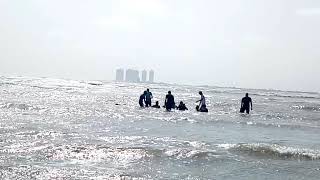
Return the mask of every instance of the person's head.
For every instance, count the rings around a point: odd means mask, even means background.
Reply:
[[[146,95],[147,94],[147,90],[146,92],[145,90],[143,94]]]
[[[171,91],[168,91],[168,94],[171,94]]]
[[[202,91],[199,91],[199,95],[203,95]]]
[[[147,89],[147,92],[149,92],[149,89]]]
[[[180,105],[183,105],[183,101],[180,101]]]
[[[159,105],[159,101],[156,101],[156,105]]]
[[[245,94],[247,98],[249,95],[248,93]]]

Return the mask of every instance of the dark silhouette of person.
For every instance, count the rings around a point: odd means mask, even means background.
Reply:
[[[244,98],[243,97],[241,103],[241,107],[240,112],[243,113],[246,111],[247,114],[251,113],[250,112],[250,106],[252,111],[253,110],[252,103],[252,99],[250,98],[248,93],[247,92]]]
[[[183,102],[182,100],[177,108],[178,110],[183,111],[188,110],[188,109],[184,103]]]
[[[146,101],[146,97],[147,91],[143,91],[145,92],[141,95],[140,94],[139,103],[140,107],[144,107],[144,102]]]
[[[146,101],[146,107],[152,106],[150,105],[152,104],[151,100],[153,97],[152,93],[148,90],[150,89],[147,89],[146,98],[145,103]]]
[[[170,110],[175,108],[175,104],[174,97],[171,93],[171,91],[168,91],[168,94],[166,95],[165,102],[165,107],[169,112]]]
[[[199,102],[199,105],[196,107],[197,111],[204,112],[208,112],[208,109],[206,107],[206,101],[205,96],[204,96],[202,91],[199,91],[199,95],[201,96],[201,99],[195,102]]]
[[[156,101],[156,104],[150,107],[155,108],[161,108],[159,104],[159,101]]]
[[[203,105],[202,109],[199,108],[199,104],[198,106],[197,104],[196,109],[198,112],[208,112],[208,108],[207,110],[206,105]]]

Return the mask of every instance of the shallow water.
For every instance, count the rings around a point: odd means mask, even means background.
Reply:
[[[207,86],[201,87],[161,84],[136,84],[101,82],[101,85],[94,85],[90,82],[43,78],[30,78],[22,77],[16,78],[0,77],[0,84],[0,179],[7,179],[319,179],[320,173],[320,95],[316,93],[263,90],[211,87]],[[167,112],[163,109],[142,109],[138,107],[138,97],[146,88],[150,88],[156,100],[163,102],[166,92],[171,89],[177,101],[183,100],[191,110],[184,112]],[[254,102],[254,111],[248,116],[238,114],[240,100],[245,92],[249,92]],[[199,97],[197,93],[201,89],[207,98],[209,113],[199,113],[194,110],[195,102]]]

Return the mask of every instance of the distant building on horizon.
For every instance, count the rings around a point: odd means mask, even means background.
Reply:
[[[129,69],[125,70],[125,69],[120,68],[116,70],[116,81],[119,82],[128,82],[139,83],[141,82],[146,83],[146,82],[150,83],[154,83],[154,74],[155,74],[153,70],[148,71],[146,70],[141,71],[141,74],[140,71],[133,69]],[[148,76],[148,80],[147,78]],[[148,74],[149,73],[149,76]]]
[[[124,70],[122,69],[117,69],[116,72],[116,81],[120,82],[124,81]]]
[[[149,83],[154,83],[154,72],[155,71],[151,70],[149,72]]]
[[[125,81],[128,82],[132,82],[136,83],[140,82],[139,71],[131,69],[128,69],[126,72]]]
[[[141,82],[147,82],[147,71],[145,70],[143,70],[141,74]]]

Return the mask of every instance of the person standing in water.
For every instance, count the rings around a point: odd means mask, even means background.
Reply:
[[[171,93],[171,91],[168,91],[168,94],[166,95],[165,102],[165,107],[169,112],[170,110],[175,108],[175,104],[174,97]]]
[[[147,89],[146,93],[147,92],[145,97],[146,99],[145,103],[146,101],[146,107],[152,106],[150,105],[152,104],[151,100],[153,97],[152,93],[148,90],[150,89]]]
[[[199,95],[201,96],[201,99],[195,102],[200,102],[198,106],[197,107],[197,111],[204,112],[208,112],[208,109],[206,107],[206,101],[205,97],[202,92],[203,91],[199,91]]]
[[[241,103],[241,107],[240,112],[243,113],[244,113],[245,110],[248,115],[250,112],[250,106],[252,111],[253,110],[252,103],[252,99],[250,98],[248,93],[247,92],[244,98],[243,97]]]
[[[146,102],[146,97],[147,91],[143,91],[145,92],[141,95],[140,94],[139,103],[140,107],[144,107],[144,103]]]

